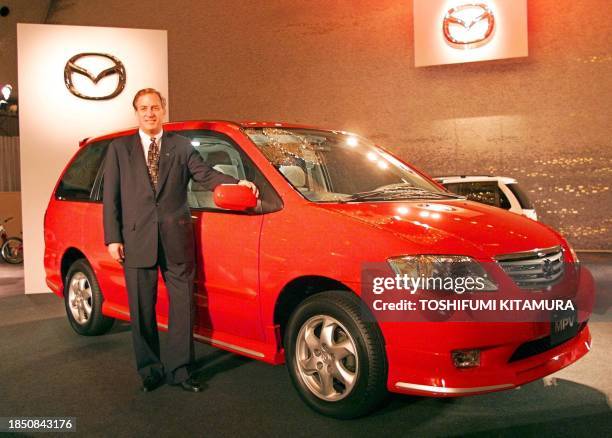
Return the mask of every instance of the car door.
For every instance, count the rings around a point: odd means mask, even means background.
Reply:
[[[196,323],[200,328],[211,331],[213,336],[231,335],[254,340],[264,340],[264,335],[260,315],[259,284],[259,243],[263,217],[261,212],[238,212],[221,209],[214,204],[212,192],[207,190],[195,181],[190,181],[188,199],[191,208],[197,247]],[[260,188],[261,197],[265,195],[260,186],[265,185],[262,174],[234,141],[222,133],[203,130],[180,132],[192,140],[192,144],[208,164],[217,170],[235,177],[255,182]]]

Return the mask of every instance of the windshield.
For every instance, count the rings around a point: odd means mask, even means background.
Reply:
[[[443,190],[421,176],[409,167],[362,137],[341,132],[286,128],[249,128],[244,131],[268,159],[288,181],[308,200],[318,202],[346,202],[379,200],[452,198],[457,196]]]

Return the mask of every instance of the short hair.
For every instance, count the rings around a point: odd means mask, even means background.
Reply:
[[[133,106],[135,110],[137,110],[136,103],[138,99],[142,96],[146,94],[156,94],[160,99],[162,105],[162,109],[166,107],[166,100],[159,91],[153,88],[145,88],[140,90],[135,94],[135,95],[133,99]]]

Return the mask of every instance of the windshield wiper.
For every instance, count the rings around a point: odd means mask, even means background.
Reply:
[[[443,192],[434,192],[422,188],[411,186],[402,186],[396,185],[385,188],[351,194],[352,195],[340,202],[348,202],[378,199],[384,200],[407,199],[442,199],[446,198],[459,199],[465,199],[464,196]]]

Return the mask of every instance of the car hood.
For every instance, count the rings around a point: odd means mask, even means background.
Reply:
[[[391,233],[416,245],[416,250],[432,253],[456,253],[488,258],[498,255],[549,247],[561,244],[562,240],[558,234],[542,224],[515,213],[471,201],[457,200],[439,201],[374,202],[370,203],[318,204],[323,208],[339,213]]]

